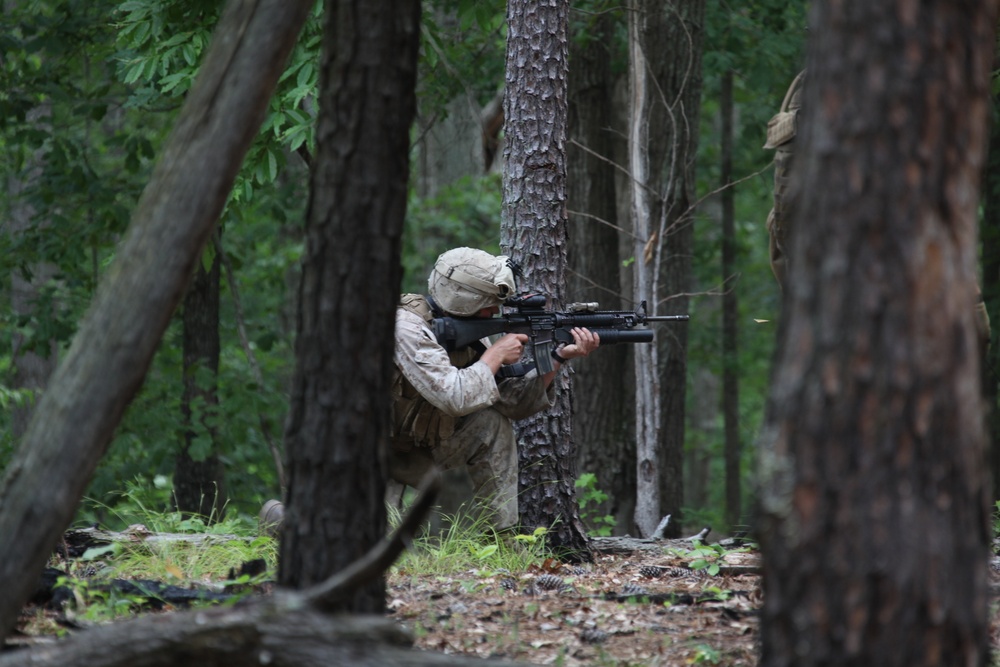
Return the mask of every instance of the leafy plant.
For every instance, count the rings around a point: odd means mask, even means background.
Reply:
[[[69,592],[71,601],[65,611],[68,618],[83,620],[93,623],[104,623],[132,616],[148,605],[150,599],[157,599],[155,594],[145,595],[141,593],[127,592],[112,586],[104,586],[97,582],[79,578],[57,577],[55,585],[55,589],[62,589]]]
[[[736,553],[748,553],[752,549],[748,546],[743,546],[731,549],[718,544],[706,545],[698,543],[696,547],[690,550],[678,549],[670,549],[669,553],[687,560],[689,569],[699,571],[703,570],[711,576],[716,576],[720,571],[726,555]]]
[[[589,534],[599,536],[608,536],[612,535],[616,522],[613,516],[599,513],[597,506],[609,499],[608,495],[596,487],[597,477],[592,473],[583,473],[574,483],[577,493],[577,499],[579,504],[581,520],[590,527]]]
[[[1000,500],[995,501],[994,507],[993,518],[993,532],[995,537],[1000,536]]]
[[[484,518],[460,511],[458,514],[442,516],[444,527],[439,533],[423,535],[415,539],[411,547],[398,560],[393,569],[401,572],[410,571],[434,574],[440,576],[449,576],[472,571],[523,571],[544,559],[546,555],[544,538],[547,531],[541,527],[528,534],[509,535],[496,533]],[[389,525],[398,524],[400,514],[397,508],[389,507]]]
[[[716,665],[720,663],[722,656],[720,651],[706,644],[698,644],[695,648],[691,656],[687,661],[690,664],[707,664]]]

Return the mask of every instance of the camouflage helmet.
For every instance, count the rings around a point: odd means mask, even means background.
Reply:
[[[428,287],[431,296],[443,310],[452,315],[463,316],[475,315],[479,310],[500,305],[516,291],[514,274],[506,256],[495,256],[481,250],[461,246],[439,255],[428,281]]]

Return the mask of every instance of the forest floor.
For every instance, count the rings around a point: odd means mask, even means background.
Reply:
[[[459,575],[426,574],[396,567],[387,576],[387,607],[389,615],[412,632],[417,650],[542,665],[635,667],[642,666],[677,667],[693,665],[754,666],[759,660],[759,614],[763,601],[760,586],[760,555],[753,545],[706,546],[686,540],[649,541],[624,538],[594,538],[595,561],[580,567],[546,559],[520,573],[474,569]],[[20,617],[21,645],[32,645],[45,634],[66,634],[65,613],[29,606]],[[1000,656],[1000,565],[995,558],[990,570],[991,650]],[[257,594],[267,594],[269,583],[257,588]],[[70,623],[71,632],[84,629],[77,623]]]
[[[707,566],[696,572],[689,567],[695,544],[678,540],[665,542],[596,540],[596,562],[579,567],[548,561],[516,577],[503,572],[470,571],[467,576],[442,578],[401,571],[394,572],[388,579],[388,608],[415,635],[418,649],[499,658],[534,664],[621,666],[753,665],[757,664],[758,613],[761,603],[759,584],[759,554],[752,549],[718,548],[711,554],[704,553]]]

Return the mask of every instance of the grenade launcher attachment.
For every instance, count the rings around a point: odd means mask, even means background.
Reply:
[[[498,377],[519,377],[536,367],[541,376],[553,370],[552,351],[560,344],[574,342],[570,330],[575,327],[587,328],[600,336],[600,345],[623,343],[646,343],[654,341],[654,331],[646,326],[650,322],[673,321],[688,321],[689,315],[647,316],[645,300],[635,311],[599,311],[597,302],[568,304],[566,312],[545,311],[547,297],[542,294],[521,294],[508,299],[503,306],[511,311],[493,318],[481,318],[437,317],[432,320],[431,327],[439,343],[449,352],[466,347],[482,339],[499,334],[518,333],[529,335],[534,362],[520,362],[502,368]]]

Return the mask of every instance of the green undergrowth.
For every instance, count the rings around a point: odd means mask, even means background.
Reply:
[[[127,491],[124,500],[109,508],[91,500],[92,507],[111,516],[116,530],[145,532],[146,538],[91,548],[75,560],[65,561],[54,557],[52,565],[67,572],[69,578],[78,581],[77,605],[112,605],[96,593],[92,595],[85,580],[142,579],[180,586],[201,585],[216,588],[233,584],[254,584],[277,579],[278,540],[261,534],[255,518],[229,512],[223,521],[214,522],[169,511],[158,511],[152,508],[160,503]],[[498,535],[488,522],[465,513],[446,515],[438,513],[433,523],[411,542],[389,572],[406,576],[447,576],[470,571],[524,571],[546,559],[544,528],[522,533],[511,532]],[[239,576],[244,563],[263,560],[267,571],[254,577]],[[394,529],[400,519],[398,509],[388,507],[389,530]]]
[[[277,580],[279,541],[261,532],[256,518],[228,507],[221,518],[184,515],[174,510],[171,479],[158,475],[150,479],[138,478],[127,484],[124,490],[101,499],[88,498],[77,515],[76,527],[93,526],[124,535],[124,539],[106,545],[93,547],[73,559],[54,556],[49,565],[65,573],[56,585],[70,589],[72,604],[65,610],[75,618],[99,622],[141,613],[149,608],[138,595],[122,595],[117,587],[108,585],[112,580],[153,581],[165,585],[233,593],[233,600],[259,591],[260,585]],[[437,509],[390,569],[386,576],[449,577],[475,571],[520,573],[546,560],[545,529],[497,534],[489,522],[465,510],[448,516]],[[388,530],[393,530],[400,522],[400,510],[388,505]],[[256,564],[255,568],[243,569],[246,564]]]
[[[144,538],[89,549],[79,560],[76,569],[99,572],[108,578],[135,579],[152,579],[171,584],[227,582],[231,572],[239,572],[245,562],[263,560],[269,573],[275,571],[277,559],[277,541],[259,534],[256,520],[246,515],[231,511],[222,518],[193,516],[159,508],[170,507],[169,482],[157,479],[152,488],[136,483],[128,486],[112,506],[90,498],[82,515],[99,515],[105,518],[101,525],[106,525],[112,530],[149,536]]]
[[[452,515],[440,515],[440,528],[436,530],[426,530],[414,540],[393,566],[392,571],[401,574],[441,576],[452,575],[473,570],[503,570],[513,572],[523,571],[546,558],[545,529],[540,528],[530,531],[496,533],[487,520],[462,512]],[[390,507],[390,525],[398,523],[398,512]]]

